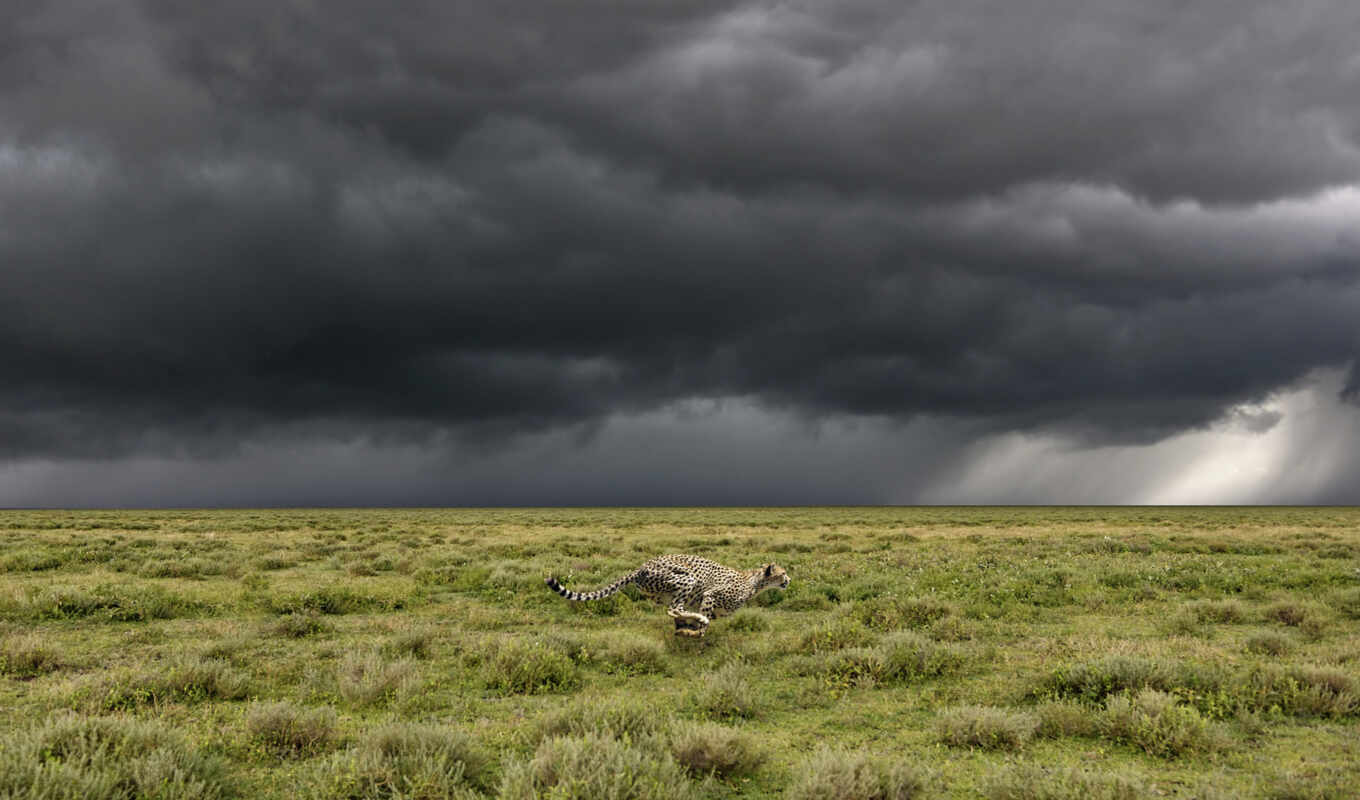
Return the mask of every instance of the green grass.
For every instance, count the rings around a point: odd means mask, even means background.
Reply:
[[[674,509],[346,510],[116,512],[0,511],[0,731],[0,796],[354,797],[955,798],[1342,798],[1360,792],[1360,510],[1287,508],[848,508]],[[789,569],[793,584],[712,625],[704,639],[675,638],[670,618],[630,589],[596,605],[571,606],[541,585],[550,572],[577,590],[604,585],[652,555],[687,551],[742,568],[773,561]]]

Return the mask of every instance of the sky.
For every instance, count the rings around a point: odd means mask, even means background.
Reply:
[[[591,505],[974,503],[1360,503],[1360,5],[1348,0],[1145,0],[811,0],[804,2],[537,0],[375,2],[287,0],[14,0],[0,6],[0,506]]]

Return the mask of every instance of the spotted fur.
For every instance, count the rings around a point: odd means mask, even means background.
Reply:
[[[632,584],[649,598],[668,606],[668,613],[675,621],[677,635],[702,636],[713,619],[733,613],[758,593],[771,588],[785,589],[789,584],[789,576],[784,569],[772,563],[747,571],[735,570],[697,556],[677,554],[654,558],[611,584],[591,592],[580,593],[566,589],[553,577],[545,578],[547,586],[571,602],[586,602],[607,597]]]

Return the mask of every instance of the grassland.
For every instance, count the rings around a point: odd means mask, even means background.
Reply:
[[[133,512],[0,511],[0,797],[211,797],[904,798],[1355,798],[1360,785],[1360,509],[830,508],[826,509],[336,510]],[[596,604],[572,607],[542,586],[547,573],[580,590],[606,583],[651,555],[688,551],[743,568],[774,560],[790,570],[792,586],[714,624],[704,640],[677,639],[664,612],[627,592]]]

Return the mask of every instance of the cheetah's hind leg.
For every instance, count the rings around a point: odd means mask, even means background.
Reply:
[[[685,611],[683,604],[673,604],[668,610],[668,614],[675,620],[675,634],[678,635],[695,637],[703,635],[711,620],[708,616],[697,612]]]
[[[675,634],[679,636],[689,636],[693,637],[702,636],[709,622],[700,615],[691,612],[674,616],[675,626]]]

